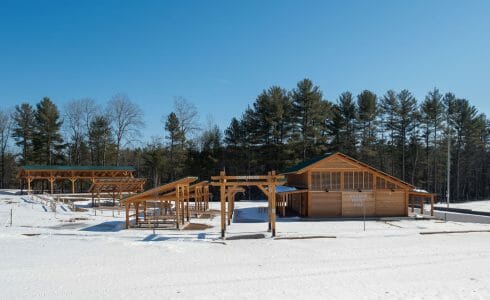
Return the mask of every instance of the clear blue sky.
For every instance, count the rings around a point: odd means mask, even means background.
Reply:
[[[0,0],[0,108],[4,109],[24,101],[35,103],[47,95],[61,106],[70,99],[90,97],[103,104],[115,93],[124,92],[143,109],[147,126],[144,136],[163,135],[161,118],[171,111],[174,96],[182,96],[195,103],[203,120],[211,114],[223,130],[233,116],[239,116],[263,89],[275,84],[291,90],[300,79],[308,77],[321,87],[327,99],[335,101],[341,92],[348,90],[356,94],[365,88],[381,94],[390,89],[410,89],[419,101],[436,85],[442,92],[453,91],[457,96],[469,99],[480,111],[490,115],[490,1],[184,1],[53,1],[6,1]]]

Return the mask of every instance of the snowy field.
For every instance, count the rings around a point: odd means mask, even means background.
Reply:
[[[471,201],[460,203],[450,203],[450,207],[453,208],[463,209],[467,209],[475,211],[486,212],[490,212],[490,200],[481,200],[477,201]],[[436,206],[443,207],[446,207],[447,203],[438,203],[434,205]]]
[[[303,221],[293,218],[277,220],[278,239],[272,239],[266,230],[265,215],[258,207],[267,205],[263,202],[237,202],[236,219],[228,229],[228,236],[238,239],[221,241],[219,237],[219,218],[192,220],[214,226],[208,229],[195,231],[124,229],[124,212],[112,214],[111,210],[95,216],[93,210],[82,212],[72,212],[67,205],[58,205],[55,213],[36,197],[18,196],[5,191],[0,194],[0,299],[139,299],[145,297],[161,299],[175,298],[180,299],[263,298],[280,299],[331,298],[394,299],[490,299],[490,224],[444,222],[436,220],[397,218],[367,221],[364,233],[362,221],[355,220]],[[253,234],[265,234],[265,239],[240,239]],[[13,213],[13,221],[10,227],[10,209]]]

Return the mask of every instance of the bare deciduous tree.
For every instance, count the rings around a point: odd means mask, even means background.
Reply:
[[[70,151],[70,161],[78,166],[81,161],[81,147],[83,142],[87,140],[90,124],[97,112],[97,106],[94,100],[89,98],[73,100],[67,103],[65,107],[65,116],[67,128],[71,135],[72,143],[72,151]]]
[[[129,143],[139,134],[139,130],[144,127],[143,116],[143,111],[124,94],[119,93],[119,94],[114,95],[108,104],[108,114],[113,127],[116,145],[116,165],[119,165],[120,153],[120,149],[124,142]]]
[[[199,129],[198,117],[198,112],[196,107],[193,103],[182,97],[174,97],[174,105],[175,113],[179,121],[180,125],[180,129],[186,138],[193,134]]]

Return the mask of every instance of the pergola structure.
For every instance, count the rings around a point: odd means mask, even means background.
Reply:
[[[228,220],[231,220],[233,212],[232,208],[234,200],[233,199],[238,187],[251,186],[255,186],[261,190],[267,197],[268,201],[268,231],[272,232],[273,238],[276,234],[276,199],[275,195],[276,186],[284,184],[284,175],[277,175],[275,171],[268,172],[268,175],[252,176],[227,176],[225,171],[221,171],[219,176],[211,176],[212,181],[211,185],[220,187],[220,195],[221,227],[221,237],[225,239],[227,213],[226,215],[227,208],[226,206],[228,202]]]
[[[126,228],[131,227],[131,217],[134,217],[134,221],[135,225],[147,224],[155,227],[169,220],[173,221],[178,229],[187,222],[190,221],[191,214],[195,214],[206,211],[209,206],[209,183],[205,181],[190,185],[197,180],[197,177],[186,177],[129,197],[125,199],[126,219]],[[142,206],[143,214],[143,219],[140,223],[140,206]],[[132,204],[136,213],[130,214]],[[194,204],[191,208],[190,199],[194,199]]]
[[[27,192],[31,193],[31,183],[35,180],[47,180],[50,185],[50,191],[52,195],[54,192],[54,184],[56,181],[69,180],[71,183],[71,189],[72,193],[75,193],[75,183],[79,180],[89,180],[93,183],[97,178],[125,178],[132,177],[135,170],[134,167],[126,166],[47,166],[27,165],[21,167],[17,176],[22,191],[23,184],[25,181],[27,188]]]
[[[121,205],[123,198],[123,193],[136,193],[144,191],[144,185],[147,180],[140,178],[97,178],[93,180],[93,181],[89,191],[92,195],[92,206],[95,207],[95,196],[97,196],[98,203],[100,207],[100,198],[101,194],[108,194],[112,196],[113,202],[113,206],[115,206],[115,199],[118,198],[119,200],[119,204]]]

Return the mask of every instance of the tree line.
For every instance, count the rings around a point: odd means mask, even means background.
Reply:
[[[61,113],[49,98],[44,98],[34,107],[26,103],[16,106],[13,112],[0,112],[1,187],[16,187],[15,175],[17,166],[25,164],[116,165],[131,165],[135,167],[137,176],[147,178],[149,188],[190,174],[206,179],[224,169],[230,174],[262,174],[270,170],[282,171],[297,163],[332,152],[340,151],[421,188],[436,193],[442,198],[446,196],[446,174],[448,153],[450,157],[451,199],[460,200],[488,198],[490,192],[489,169],[489,120],[465,99],[448,92],[444,94],[435,88],[419,101],[407,90],[389,90],[381,96],[367,89],[356,95],[346,91],[334,101],[325,99],[322,90],[309,79],[303,79],[291,91],[275,85],[263,90],[241,116],[233,119],[224,131],[211,121],[201,125],[195,105],[183,98],[175,98],[173,112],[163,117],[162,135],[147,141],[136,140],[144,125],[143,114],[138,105],[122,94],[114,95],[105,108],[98,107],[93,99],[81,99],[68,102]],[[9,137],[15,142],[17,151],[9,151]]]

